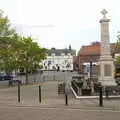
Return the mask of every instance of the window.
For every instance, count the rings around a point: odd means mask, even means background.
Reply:
[[[71,53],[68,53],[68,56],[71,56]]]
[[[61,53],[61,56],[65,56],[65,54],[63,53]]]

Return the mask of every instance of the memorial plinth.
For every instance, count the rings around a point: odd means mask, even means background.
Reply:
[[[103,14],[103,18],[100,20],[101,30],[101,45],[100,60],[100,72],[99,83],[100,81],[102,85],[105,86],[111,86],[116,85],[114,77],[114,66],[113,59],[111,55],[111,53],[109,41],[109,21],[110,21],[106,16],[107,12],[104,8],[103,11],[101,13]]]

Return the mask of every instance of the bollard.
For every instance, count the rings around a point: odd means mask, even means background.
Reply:
[[[106,99],[109,99],[109,93],[107,88],[106,86],[105,91]]]
[[[66,92],[65,94],[65,104],[67,107],[68,103],[68,96]]]
[[[103,105],[103,97],[102,90],[102,86],[99,86],[99,106],[102,107]]]
[[[62,93],[61,92],[61,84],[58,84],[58,94]]]
[[[39,103],[41,103],[41,86],[39,84]]]
[[[20,81],[18,81],[18,102],[20,102]]]
[[[43,76],[43,82],[45,82],[45,76]]]
[[[53,75],[53,81],[55,81],[55,75]]]

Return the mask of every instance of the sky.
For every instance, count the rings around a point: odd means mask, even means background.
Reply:
[[[5,15],[7,15],[12,25],[20,35],[31,36],[41,47],[45,47],[49,49],[53,47],[61,49],[68,48],[70,44],[73,49],[79,50],[81,46],[91,44],[91,42],[96,41],[100,41],[100,25],[99,21],[102,17],[101,12],[104,7],[108,12],[107,16],[110,20],[110,42],[117,42],[117,32],[120,31],[120,14],[119,16],[120,6],[119,8],[120,3],[119,0],[0,0],[0,7],[4,12]]]

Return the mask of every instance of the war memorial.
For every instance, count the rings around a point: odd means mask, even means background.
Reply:
[[[119,85],[118,87],[114,78],[114,61],[111,55],[110,46],[110,42],[109,25],[110,19],[108,19],[106,15],[107,13],[107,12],[104,8],[101,12],[103,16],[100,20],[99,22],[100,24],[101,34],[100,32],[101,39],[100,46],[100,50],[99,67],[100,65],[99,76],[95,79],[89,78],[88,76],[87,80],[85,77],[81,76],[77,77],[73,76],[73,79],[71,83],[72,87],[71,87],[74,94],[75,94],[76,98],[80,98],[82,96],[94,96],[90,98],[94,98],[98,96],[96,95],[99,95],[99,87],[102,86],[102,91],[104,96],[106,96],[106,97],[115,95],[119,96],[120,92],[120,90]]]

